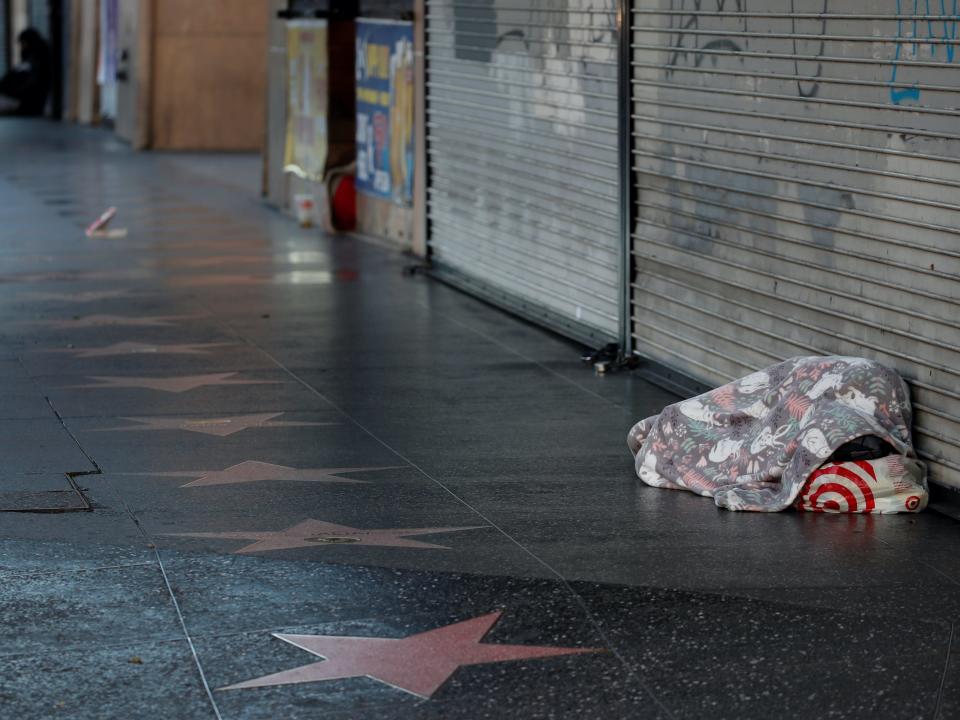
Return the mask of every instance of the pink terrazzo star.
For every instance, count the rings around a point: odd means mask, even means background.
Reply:
[[[148,473],[155,476],[180,477],[201,475],[197,479],[180,487],[194,487],[248,483],[270,481],[291,481],[345,483],[362,483],[366,481],[338,477],[340,474],[367,471],[398,469],[399,466],[380,467],[353,467],[300,469],[257,461],[248,460],[220,471],[197,471]]]
[[[60,348],[41,351],[42,352],[67,353],[72,354],[78,358],[85,358],[118,356],[132,354],[182,354],[186,355],[199,354],[210,354],[210,349],[232,346],[232,343],[224,343],[170,344],[166,345],[150,344],[125,341],[102,347]]]
[[[132,270],[119,269],[113,270],[78,271],[73,270],[63,271],[21,273],[4,275],[0,276],[0,283],[12,282],[21,283],[56,282],[115,280],[126,280],[141,279],[149,277],[150,273],[140,270]]]
[[[82,303],[127,296],[131,294],[130,290],[121,289],[119,290],[89,291],[70,293],[42,292],[36,292],[28,294],[31,298],[39,300],[60,301]]]
[[[203,251],[215,253],[229,251],[255,251],[263,248],[264,242],[262,237],[238,238],[230,240],[222,239],[207,241],[192,237],[188,240],[172,240],[168,238],[160,238],[155,241],[156,245],[167,250],[175,250],[181,248],[187,248],[193,251]]]
[[[251,428],[299,427],[314,426],[326,426],[338,424],[329,422],[277,421],[272,420],[285,413],[274,412],[214,418],[176,417],[123,417],[119,419],[141,424],[133,426],[93,429],[90,432],[145,432],[179,430],[206,434],[221,437],[226,437]]]
[[[574,648],[497,644],[485,644],[480,642],[503,614],[501,610],[486,615],[400,639],[369,637],[272,634],[277,638],[326,660],[220,688],[226,690],[293,684],[359,677],[368,677],[428,700],[461,666],[602,652],[601,648]]]
[[[169,280],[171,285],[183,287],[233,286],[279,284],[303,285],[322,284],[330,284],[335,278],[335,274],[325,270],[292,270],[294,271],[276,273],[268,275],[248,274],[204,274],[172,276]]]
[[[195,533],[170,533],[166,535],[184,537],[248,540],[257,541],[233,551],[234,554],[241,554],[339,544],[425,549],[450,549],[446,546],[406,539],[411,536],[436,534],[478,529],[485,526],[378,529],[363,529],[344,526],[313,519],[308,519],[286,529],[277,531],[250,531]]]
[[[40,323],[58,329],[116,326],[145,327],[165,327],[175,325],[177,321],[196,318],[200,316],[124,316],[108,314],[95,314],[74,319],[50,321],[41,321]]]
[[[274,281],[271,275],[240,274],[198,274],[196,275],[185,275],[171,276],[168,281],[171,285],[181,287],[199,287],[245,285],[249,286],[270,284]]]
[[[141,267],[182,268],[220,268],[226,265],[259,265],[270,261],[270,255],[213,255],[209,256],[191,257],[175,256],[158,260],[151,258],[140,262]]]
[[[91,379],[98,381],[102,384],[89,385],[67,386],[73,388],[132,388],[147,389],[177,394],[208,386],[275,384],[279,381],[257,380],[248,380],[236,378],[237,372],[228,372],[190,376],[170,377],[137,377],[115,376],[92,376]]]

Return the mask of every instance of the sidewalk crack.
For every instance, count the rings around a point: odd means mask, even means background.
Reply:
[[[953,656],[953,644],[956,627],[954,623],[950,624],[950,634],[948,639],[943,670],[939,686],[935,708],[933,716],[933,720],[940,720],[943,706],[943,701],[946,689],[948,674]]]

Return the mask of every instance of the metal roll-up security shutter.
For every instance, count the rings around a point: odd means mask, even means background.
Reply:
[[[637,353],[711,383],[721,383],[792,355],[826,353],[868,356],[896,368],[912,385],[917,445],[936,482],[960,489],[960,241],[960,71],[958,15],[942,16],[944,5],[801,0],[750,2],[641,0],[631,14],[633,155],[635,188],[632,301],[634,343]]]
[[[427,0],[427,68],[428,240],[433,268],[443,277],[587,343],[617,339],[619,327],[620,259],[618,232],[617,30],[614,0],[568,0],[558,3],[512,0]]]

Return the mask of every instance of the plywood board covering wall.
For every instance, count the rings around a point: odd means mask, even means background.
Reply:
[[[200,150],[261,150],[265,129],[266,39],[269,10],[267,0],[164,0],[156,5],[154,59],[153,126],[153,147],[157,149]]]

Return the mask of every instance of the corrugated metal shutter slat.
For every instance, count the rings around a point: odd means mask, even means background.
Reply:
[[[916,440],[934,481],[960,488],[960,246],[958,242],[960,170],[960,77],[953,61],[960,16],[903,11],[834,12],[820,0],[792,0],[789,13],[773,3],[676,2],[640,0],[631,15],[632,165],[636,201],[631,238],[635,269],[631,291],[634,341],[638,353],[683,370],[708,383],[722,383],[782,358],[805,353],[865,354],[897,368],[911,384],[916,410]]]
[[[612,341],[618,337],[620,281],[617,43],[614,0],[572,0],[563,7],[516,1],[427,0],[427,150],[429,178],[427,211],[431,260],[441,273],[465,278],[464,284],[513,307],[543,308],[542,322],[588,342]]]

